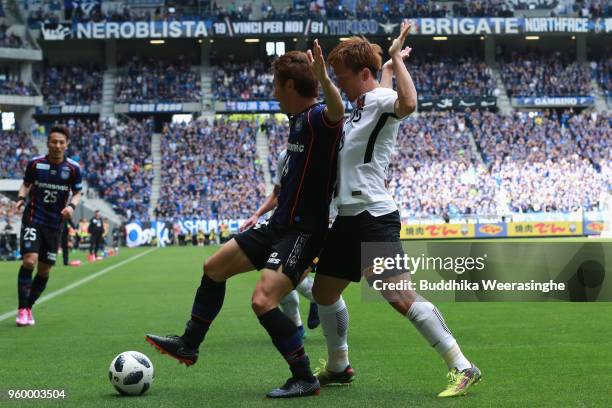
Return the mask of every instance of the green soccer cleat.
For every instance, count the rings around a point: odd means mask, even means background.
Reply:
[[[342,372],[332,372],[327,369],[327,363],[324,359],[320,359],[319,362],[321,366],[315,369],[314,373],[315,377],[319,380],[321,386],[336,385],[349,385],[354,379],[354,372],[353,368],[349,364]]]
[[[466,395],[469,388],[481,381],[482,375],[480,370],[473,364],[470,368],[460,371],[454,368],[447,374],[448,382],[446,389],[439,393],[437,397],[444,398]]]

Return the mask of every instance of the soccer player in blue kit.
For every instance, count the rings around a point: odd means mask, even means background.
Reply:
[[[71,217],[81,198],[82,176],[79,164],[65,156],[69,141],[69,129],[64,126],[53,126],[50,131],[47,139],[48,155],[34,158],[28,162],[16,205],[17,210],[21,210],[24,205],[20,241],[20,250],[23,258],[18,275],[18,309],[16,321],[17,326],[30,326],[35,324],[31,309],[46,287],[49,277],[49,273],[56,260],[61,227],[64,220]],[[37,265],[37,275],[32,279],[33,271]]]
[[[235,275],[256,269],[263,270],[252,297],[252,308],[277,349],[285,359],[291,371],[291,378],[282,386],[268,393],[268,398],[289,398],[319,394],[320,384],[311,371],[309,360],[296,326],[279,308],[279,302],[296,287],[321,249],[328,228],[329,208],[335,178],[344,107],[338,90],[328,77],[321,49],[315,40],[314,53],[291,51],[278,58],[273,64],[274,82],[274,96],[280,103],[281,110],[290,115],[290,132],[287,144],[288,160],[280,185],[277,208],[267,224],[246,230],[222,246],[204,265],[203,276],[194,300],[190,319],[182,336],[167,336],[147,335],[145,339],[159,350],[188,365],[194,364],[198,357],[198,349],[223,304],[226,288],[226,280]],[[319,83],[323,87],[326,104],[317,102]]]

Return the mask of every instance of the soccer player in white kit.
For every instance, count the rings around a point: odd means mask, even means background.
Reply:
[[[337,196],[338,215],[329,233],[318,263],[313,292],[315,299],[319,305],[319,314],[328,349],[328,362],[315,373],[322,385],[351,383],[355,374],[349,363],[347,339],[348,327],[348,312],[341,294],[351,281],[359,282],[362,276],[361,242],[379,242],[386,243],[400,253],[404,254],[399,237],[401,226],[398,208],[386,187],[386,172],[394,149],[401,120],[415,111],[417,103],[416,89],[403,61],[402,48],[410,29],[409,22],[403,21],[400,34],[389,48],[393,73],[396,79],[397,92],[389,88],[381,87],[376,78],[381,66],[381,48],[362,37],[354,37],[341,43],[329,54],[328,61],[334,70],[338,86],[353,103],[354,109],[351,115],[344,123],[343,136],[339,154]],[[470,387],[481,379],[481,371],[465,358],[437,308],[414,291],[397,291],[384,296],[391,306],[408,319],[445,361],[449,370],[447,387],[437,396],[451,397],[465,394]],[[382,82],[390,87],[391,80],[387,77]],[[410,53],[408,47],[403,56]]]

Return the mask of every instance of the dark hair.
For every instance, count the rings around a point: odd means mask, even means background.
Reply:
[[[65,135],[67,140],[69,140],[70,136],[70,132],[67,126],[63,125],[54,125],[50,130],[48,134],[48,139],[52,133],[59,133]]]
[[[311,69],[306,53],[299,51],[290,51],[280,57],[273,62],[272,67],[273,73],[278,80],[280,84],[284,86],[287,81],[291,79],[294,81],[294,86],[299,95],[306,98],[311,97],[317,97],[319,93],[319,86],[318,81]]]

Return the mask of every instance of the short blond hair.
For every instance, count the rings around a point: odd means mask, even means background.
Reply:
[[[356,73],[365,68],[370,70],[375,79],[382,66],[382,50],[380,46],[369,42],[366,38],[356,36],[342,42],[333,49],[329,55],[328,61],[331,66],[340,64]]]

